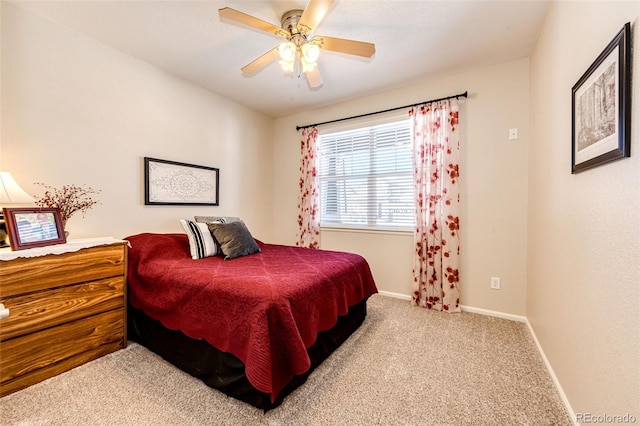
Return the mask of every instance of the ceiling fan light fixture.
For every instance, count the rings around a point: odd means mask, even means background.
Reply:
[[[303,71],[311,89],[317,89],[323,85],[317,62],[320,54],[320,49],[369,58],[375,53],[375,44],[339,38],[315,35],[315,30],[335,0],[309,0],[304,10],[296,9],[287,11],[282,15],[280,27],[247,14],[227,7],[218,10],[221,18],[228,19],[264,32],[286,39],[280,46],[274,48],[240,69],[244,75],[254,74],[273,61],[280,59],[280,66],[285,73],[291,73],[295,72],[300,76]]]
[[[295,61],[290,61],[280,60],[279,63],[281,67],[282,70],[286,73],[292,73],[294,70]]]
[[[302,57],[301,55],[300,60],[302,67],[302,71],[305,73],[312,71],[317,65],[317,63],[315,62],[308,62],[303,55]]]
[[[289,63],[293,63],[295,59],[297,50],[296,46],[293,42],[289,41],[290,42],[285,42],[279,45],[278,50],[280,58],[285,62]]]
[[[304,59],[307,63],[311,63],[315,64],[319,58],[320,50],[319,46],[315,44],[311,43],[306,43],[301,46],[302,55]]]

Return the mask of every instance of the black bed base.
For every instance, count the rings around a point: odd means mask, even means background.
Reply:
[[[276,400],[272,403],[269,395],[254,388],[246,377],[244,364],[232,354],[220,351],[205,341],[191,338],[178,331],[166,329],[160,322],[149,317],[141,311],[130,306],[128,308],[128,339],[143,345],[183,371],[201,380],[206,384],[232,397],[250,404],[266,412],[282,404],[284,398],[304,383],[312,372],[317,367],[356,330],[360,327],[366,316],[366,298],[358,304],[351,307],[346,315],[339,317],[336,326],[329,330],[319,333],[317,340],[307,351],[311,362],[311,368],[301,375],[295,376],[291,380],[279,394]]]

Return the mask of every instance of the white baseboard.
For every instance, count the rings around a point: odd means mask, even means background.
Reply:
[[[473,307],[471,306],[461,305],[462,311],[479,314],[511,320],[519,322],[526,322],[526,317],[502,312]]]
[[[547,369],[554,383],[562,401],[574,425],[579,425],[575,413],[572,408],[552,367],[544,352],[544,351],[538,340],[536,335],[528,319],[526,319],[526,323],[529,331],[532,337]]]
[[[507,319],[522,322],[526,322],[526,317],[495,311],[472,307],[470,306],[461,305],[461,310],[468,312],[475,313]],[[380,290],[379,293],[380,295],[410,301],[412,296],[405,294],[392,292]]]
[[[579,425],[576,420],[576,416],[570,404],[554,371],[543,350],[531,325],[526,316],[522,316],[495,311],[463,305],[461,305],[461,310],[463,311],[501,318],[525,323],[527,326],[530,333],[541,356],[546,368],[550,375],[563,403],[574,425]],[[379,294],[383,296],[406,300],[411,300],[411,296],[404,294],[385,291],[379,291]]]
[[[406,300],[411,300],[411,296],[409,295],[398,293],[391,292],[379,290],[378,293],[379,294],[383,296],[389,297]]]

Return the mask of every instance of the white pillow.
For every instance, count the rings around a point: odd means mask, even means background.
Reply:
[[[190,252],[193,259],[201,259],[207,257],[216,256],[218,253],[218,248],[210,232],[206,223],[199,223],[189,220],[181,219],[180,222],[189,240]]]

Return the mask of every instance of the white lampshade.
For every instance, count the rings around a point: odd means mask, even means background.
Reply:
[[[34,198],[25,192],[15,181],[10,172],[4,171],[0,171],[0,206],[11,204],[34,204]]]

